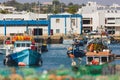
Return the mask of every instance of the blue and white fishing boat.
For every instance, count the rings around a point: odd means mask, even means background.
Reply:
[[[9,66],[14,66],[12,65],[19,66],[28,66],[32,65],[30,66],[35,65],[42,65],[42,61],[40,51],[37,51],[36,47],[34,46],[36,45],[33,45],[31,40],[16,40],[14,43],[14,48],[10,50],[12,51],[7,51],[6,53],[6,57],[4,63]]]
[[[73,44],[72,46],[68,48],[67,53],[68,57],[71,58],[72,62],[71,65],[74,66],[76,65],[76,62],[75,62],[74,58],[77,58],[79,63],[80,64],[81,64],[82,58],[85,57],[85,51],[81,49],[80,49],[79,45],[80,46],[79,44]]]

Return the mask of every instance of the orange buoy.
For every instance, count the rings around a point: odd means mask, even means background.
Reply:
[[[26,66],[26,64],[22,62],[20,62],[19,61],[18,66]]]
[[[69,54],[70,59],[71,58],[74,58],[74,55],[73,54]]]
[[[20,36],[17,36],[17,40],[20,40]]]
[[[22,37],[24,36],[19,36],[19,40],[22,41],[24,39]]]
[[[32,40],[32,38],[33,37],[29,36],[29,40]]]
[[[14,39],[17,40],[18,40],[18,36],[14,36]]]
[[[27,36],[27,40],[30,40],[30,38],[31,37]]]
[[[12,36],[12,43],[16,41],[14,36],[13,38]]]

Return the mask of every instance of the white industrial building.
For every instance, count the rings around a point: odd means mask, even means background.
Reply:
[[[11,23],[14,23],[14,21],[19,21],[17,22],[22,21],[23,21],[23,22],[27,20],[37,20],[35,21],[40,20],[47,20],[48,15],[46,14],[37,14],[29,12],[25,12],[27,13],[22,13],[8,14],[0,14],[0,21],[3,22],[11,21]],[[41,25],[37,26],[27,25],[11,25],[13,26],[9,25],[6,25],[6,33],[7,35],[15,33],[25,33],[27,29],[28,29],[30,31],[28,32],[32,34],[32,30],[35,28],[42,28],[43,33],[42,31],[43,34],[48,34],[48,25]],[[1,25],[0,28],[0,34],[3,35],[5,34],[5,29],[4,25]],[[26,26],[27,28],[26,30]]]
[[[74,14],[74,15],[67,13],[52,15],[54,14],[39,14],[28,12],[24,13],[20,13],[8,14],[0,14],[0,22],[1,20],[0,27],[0,34],[9,35],[9,34],[18,33],[24,33],[28,30],[30,34],[31,32],[31,35],[34,28],[38,28],[42,29],[43,36],[44,35],[66,35],[75,33],[76,34],[81,34],[82,32],[82,16],[78,14]],[[39,25],[35,26],[35,25],[33,26],[26,23],[24,22],[28,20],[32,21],[42,21],[41,25],[37,26]],[[44,21],[48,22],[44,24]],[[5,25],[2,23],[6,23]],[[23,24],[20,24],[21,23]],[[24,25],[25,24],[27,25]]]
[[[77,34],[81,34],[82,32],[82,16],[78,14],[74,14],[74,15],[67,13],[63,13],[61,14],[51,15],[50,18],[50,28],[52,29],[50,29],[52,33],[55,33],[56,35],[59,34],[64,34],[62,35],[66,34],[65,35]]]
[[[95,2],[91,2],[89,1],[86,5],[79,9],[78,13],[82,15],[83,19],[83,32],[89,32],[94,30],[98,30],[102,28],[103,29],[105,30],[106,28],[106,30],[109,34],[113,34],[118,35],[120,34],[120,5],[116,4],[114,4],[110,6],[106,6],[100,5]]]

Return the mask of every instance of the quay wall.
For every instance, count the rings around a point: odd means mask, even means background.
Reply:
[[[63,42],[64,39],[68,39],[67,37],[64,36],[30,36],[33,37],[33,39],[39,38],[40,40],[42,40],[42,43],[48,43],[48,44],[61,44]],[[13,36],[0,36],[0,44],[3,44],[5,40],[7,40],[9,38],[9,39],[12,39]],[[70,38],[69,39],[70,39]]]
[[[49,42],[49,44],[57,44],[62,43],[63,40],[69,39],[73,39],[73,36],[68,35],[64,35],[60,34],[62,35],[55,35],[47,36],[49,35],[37,36],[31,36],[34,38],[41,38],[43,43],[48,43]],[[13,36],[8,35],[6,36],[0,35],[0,44],[3,44],[4,40],[6,40],[8,38],[12,38]],[[115,39],[113,40],[119,43],[120,43],[120,36],[111,36]],[[79,40],[83,39],[84,35],[79,35],[78,39],[79,37]],[[47,40],[49,39],[50,41]],[[25,35],[26,35],[26,34],[25,33]],[[77,36],[78,36],[78,35],[77,34]]]

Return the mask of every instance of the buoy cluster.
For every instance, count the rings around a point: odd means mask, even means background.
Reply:
[[[33,38],[31,36],[13,36],[12,38],[12,42],[19,41],[26,41],[24,40],[31,41]]]

